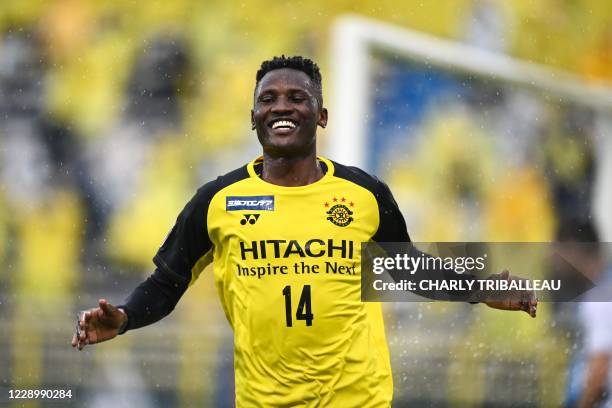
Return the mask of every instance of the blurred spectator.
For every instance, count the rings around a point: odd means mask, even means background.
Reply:
[[[612,79],[612,26],[608,25],[599,38],[594,48],[581,59],[580,69],[587,79],[594,81],[606,81],[610,82]]]
[[[107,232],[109,219],[113,214],[135,199],[142,180],[143,170],[154,160],[152,149],[165,136],[171,133],[176,135],[183,126],[183,121],[179,96],[179,89],[186,73],[188,61],[186,46],[182,39],[160,36],[147,41],[142,54],[136,59],[126,90],[126,99],[122,117],[110,127],[106,134],[91,145],[88,150],[87,158],[91,172],[91,189],[87,209],[90,222],[88,228],[89,254],[96,257],[103,253],[102,243],[97,241]]]
[[[501,156],[514,166],[519,167],[529,166],[538,159],[537,154],[542,142],[540,136],[545,125],[541,118],[546,114],[545,107],[542,102],[533,91],[507,85],[499,91],[504,97],[501,104],[494,105],[498,119],[493,125],[495,132],[496,142],[499,146]]]
[[[34,388],[39,386],[45,376],[45,357],[51,347],[42,341],[44,328],[31,324],[33,320],[47,321],[58,309],[71,307],[73,298],[67,295],[78,281],[77,268],[79,259],[81,214],[78,199],[78,146],[69,127],[53,119],[46,110],[45,88],[46,70],[43,53],[36,36],[27,30],[19,29],[7,32],[0,40],[0,170],[1,189],[10,216],[5,218],[11,235],[9,257],[3,264],[11,271],[7,276],[8,286],[13,291],[3,308],[12,315],[13,321],[9,335],[13,340],[8,352],[13,357],[7,364],[10,368],[14,386]],[[51,300],[55,300],[53,309],[47,306]]]
[[[3,37],[0,44],[0,114],[2,118],[0,125],[1,142],[3,147],[0,153],[2,157],[0,171],[6,196],[16,208],[27,209],[44,201],[57,189],[63,186],[75,185],[75,168],[79,152],[72,133],[68,127],[55,121],[46,114],[44,97],[45,85],[44,66],[41,52],[37,39],[33,34],[22,31],[12,31]]]
[[[577,335],[574,340],[577,352],[572,361],[567,382],[566,407],[612,407],[612,402],[608,394],[612,387],[612,379],[610,367],[612,352],[612,326],[608,323],[612,312],[610,289],[612,282],[612,264],[606,265],[605,256],[599,243],[599,236],[593,224],[589,220],[573,219],[562,222],[557,233],[557,240],[562,243],[561,254],[573,271],[579,271],[588,279],[596,283],[597,287],[585,295],[578,304],[577,313],[570,313],[575,307],[575,303],[566,304],[566,308],[557,308],[557,319],[568,321],[573,316],[578,319]],[[563,277],[564,282],[571,282],[570,277]],[[575,278],[581,280],[582,276]]]
[[[580,316],[584,329],[584,340],[585,370],[583,374],[582,391],[578,407],[582,408],[593,407],[612,407],[612,399],[610,395],[612,388],[612,325],[610,325],[610,316],[612,316],[612,298],[610,290],[612,286],[612,264],[608,262],[607,266],[603,267],[604,263],[602,252],[598,251],[593,262],[601,262],[601,268],[595,269],[593,279],[598,285],[598,293],[593,295],[594,299],[586,298],[593,301],[580,302]]]
[[[8,31],[0,40],[0,140],[0,187],[8,208],[12,215],[7,221],[16,229],[22,226],[20,222],[27,223],[33,220],[33,213],[42,212],[65,199],[74,203],[62,210],[78,212],[78,196],[83,194],[81,189],[84,173],[80,159],[80,151],[77,139],[69,126],[58,121],[49,114],[46,108],[46,67],[44,61],[44,55],[37,36],[32,32],[22,29]],[[18,236],[16,245],[25,245],[23,238]]]
[[[506,52],[511,41],[508,24],[509,15],[505,11],[502,6],[501,2],[494,0],[473,0],[467,17],[465,23],[466,27],[464,36],[466,41],[475,46],[491,51],[502,53]]]
[[[556,116],[555,126],[551,126],[545,136],[544,145],[542,149],[542,160],[547,173],[557,215],[560,220],[573,219],[587,219],[592,213],[593,186],[595,177],[593,130],[594,124],[594,115],[592,111],[573,105],[567,105],[552,114]]]
[[[145,129],[155,133],[167,128],[171,129],[180,127],[182,121],[178,97],[180,86],[186,72],[188,60],[186,47],[181,39],[160,36],[148,41],[143,54],[136,62],[132,72],[127,91],[128,104],[126,108],[126,120],[140,121]]]

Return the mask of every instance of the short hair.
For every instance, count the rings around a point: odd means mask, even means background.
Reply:
[[[256,74],[256,89],[263,77],[268,73],[274,70],[286,68],[297,70],[305,73],[312,81],[317,94],[315,95],[322,105],[322,79],[319,67],[315,62],[310,59],[300,56],[296,56],[286,57],[284,54],[279,57],[276,56],[271,59],[263,61],[259,69]]]

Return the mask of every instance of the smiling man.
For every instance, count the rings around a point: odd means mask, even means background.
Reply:
[[[316,129],[327,125],[327,111],[323,106],[321,79],[318,67],[309,59],[285,56],[264,62],[257,73],[251,121],[263,149],[263,156],[201,187],[179,215],[174,227],[154,258],[156,271],[132,293],[123,306],[114,307],[103,299],[80,318],[72,345],[81,349],[86,345],[112,339],[118,334],[153,323],[171,312],[182,295],[212,261],[216,287],[226,315],[234,331],[236,392],[236,406],[290,406],[385,407],[391,405],[393,385],[380,303],[361,303],[360,251],[362,242],[410,242],[405,223],[387,185],[357,168],[344,166],[316,155]],[[536,300],[531,298],[527,304],[515,301],[489,305],[503,309],[524,310],[535,316]]]

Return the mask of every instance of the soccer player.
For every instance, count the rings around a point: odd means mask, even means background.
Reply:
[[[134,290],[123,305],[116,307],[101,298],[98,307],[87,311],[79,321],[72,345],[79,348],[111,339],[120,334],[155,322],[171,312],[183,294],[212,261],[215,284],[225,313],[234,331],[236,402],[237,406],[296,406],[379,407],[391,405],[393,387],[380,303],[361,303],[360,242],[410,242],[405,223],[387,185],[357,168],[345,166],[316,155],[316,129],[327,125],[328,113],[323,106],[321,76],[317,65],[309,59],[285,56],[263,62],[257,73],[251,121],[263,149],[263,156],[202,186],[179,215],[173,228],[154,258],[155,272]],[[535,317],[537,301],[532,293],[528,301],[512,300],[488,302],[489,306],[511,310],[523,310]],[[507,273],[496,278],[509,279]]]

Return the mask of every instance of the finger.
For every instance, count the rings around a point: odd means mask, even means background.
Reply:
[[[90,342],[88,338],[81,340],[78,342],[78,349],[81,350],[85,347],[85,346],[90,344]]]
[[[82,311],[78,313],[78,320],[79,324],[83,324],[87,321],[89,313],[89,311]]]
[[[536,311],[536,305],[535,301],[533,297],[533,292],[524,292],[523,294],[523,298],[521,301],[521,310],[525,311],[527,313],[532,317],[535,317]]]
[[[91,319],[91,311],[87,311],[82,313],[81,317],[79,320],[79,329],[80,329],[77,334],[78,340],[80,341],[84,340],[87,336],[87,333],[89,329],[89,323]]]
[[[519,298],[519,302],[518,309],[527,313],[530,313],[529,300],[529,295],[526,291],[521,291],[518,296]]]
[[[89,321],[91,317],[89,316],[91,316],[89,312],[82,312],[79,317],[78,324],[79,324],[79,328],[82,330],[87,326]]]
[[[529,291],[524,293],[524,299],[525,311],[529,314],[531,315],[531,301],[533,298],[533,292]]]
[[[534,298],[531,300],[530,305],[530,312],[531,316],[535,318],[537,313],[537,307],[538,303],[537,296],[536,298],[534,293]]]
[[[527,309],[525,310],[531,317],[535,317],[536,315],[536,308],[532,305],[528,305]]]
[[[78,340],[76,334],[74,334],[72,338],[72,339],[71,343],[72,347],[76,347],[78,344]]]
[[[115,308],[114,307],[114,306],[109,303],[108,302],[106,299],[100,299],[99,302],[100,309],[101,309],[103,313],[109,315],[113,313]]]
[[[535,317],[537,309],[537,299],[535,291],[530,291],[529,294],[528,306],[528,310],[529,314],[533,317]]]
[[[84,339],[89,329],[89,324],[84,320],[79,322],[79,329],[77,333],[76,333],[78,340]]]
[[[509,271],[507,270],[505,270],[500,273],[500,279],[504,280],[508,280],[509,276]]]

